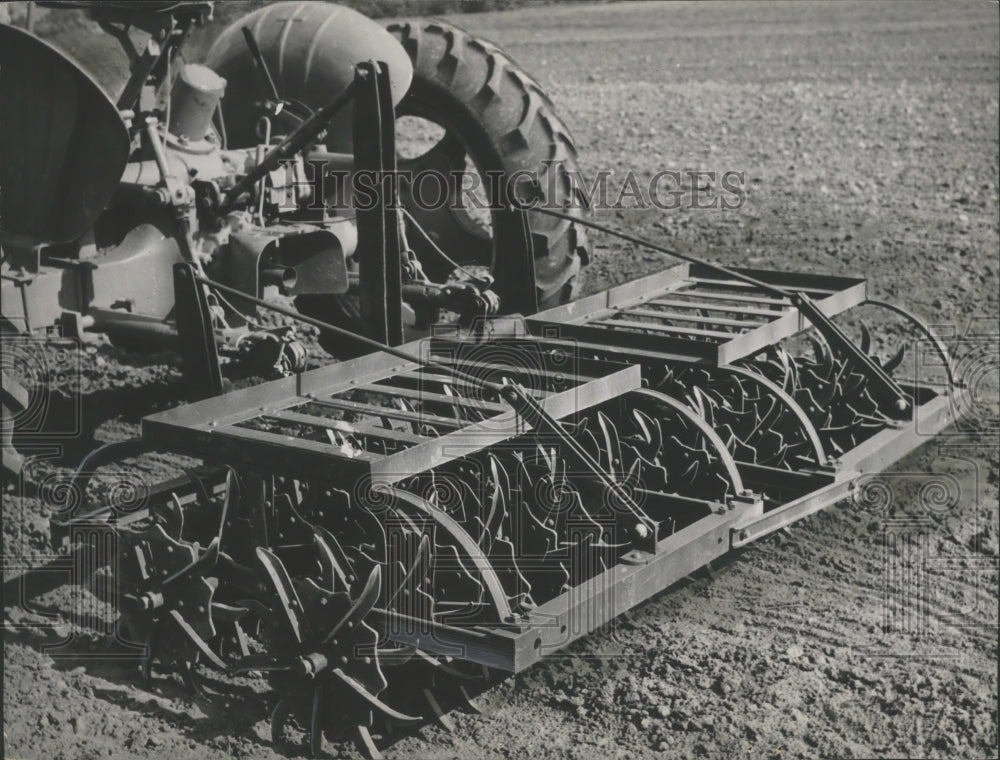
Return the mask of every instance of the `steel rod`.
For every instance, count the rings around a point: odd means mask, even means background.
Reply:
[[[643,238],[629,234],[612,227],[555,210],[531,205],[530,210],[538,213],[565,220],[623,239],[661,254],[674,257],[694,264],[701,265],[725,275],[739,280],[777,296],[795,299],[795,294],[779,286],[772,285],[719,264],[714,263],[697,256],[661,246]]]
[[[226,192],[220,211],[228,210],[243,193],[247,192],[262,178],[271,171],[278,167],[281,161],[297,153],[324,130],[329,122],[354,96],[355,86],[353,82],[339,92],[333,99],[296,128],[294,132],[269,151],[259,164]]]
[[[351,331],[308,316],[301,313],[258,298],[239,290],[195,274],[194,279],[203,285],[236,298],[242,299],[259,307],[265,308],[291,318],[361,343],[375,350],[387,353],[403,360],[437,370],[469,383],[475,387],[485,388],[502,395],[503,386],[485,380],[457,369],[430,361],[426,361],[417,356]]]

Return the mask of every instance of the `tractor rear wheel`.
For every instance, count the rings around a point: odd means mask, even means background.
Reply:
[[[509,179],[524,171],[537,180],[542,202],[556,208],[571,206],[570,214],[587,214],[586,202],[578,189],[579,173],[575,144],[543,88],[498,46],[442,21],[400,20],[386,27],[402,44],[413,64],[413,82],[397,109],[397,141],[400,171],[418,180],[434,173],[447,179],[447,203],[439,204],[415,196],[418,190],[438,196],[443,186],[424,181],[403,192],[407,240],[432,280],[445,281],[458,266],[504,267],[502,251],[494,262],[491,228],[494,209],[503,199],[495,197]],[[535,283],[539,308],[547,308],[571,300],[577,294],[579,269],[588,262],[589,246],[583,226],[529,211],[535,260]],[[356,297],[300,296],[295,305],[304,313],[356,331],[362,323]],[[321,333],[320,346],[340,359],[356,353],[337,335]]]

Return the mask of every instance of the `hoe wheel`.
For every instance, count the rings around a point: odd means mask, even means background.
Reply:
[[[481,187],[475,194],[481,205],[497,206],[505,182],[519,172],[530,172],[538,179],[541,201],[553,207],[582,206],[571,213],[587,213],[572,179],[578,172],[576,149],[571,136],[542,87],[497,46],[440,21],[406,20],[388,25],[388,30],[398,38],[414,64],[412,87],[396,109],[402,131],[407,132],[409,117],[435,134],[420,144],[419,155],[400,157],[399,169],[420,178],[434,172],[448,178],[448,202],[433,210],[414,200],[416,189],[438,200],[442,187],[429,181],[401,197],[408,216],[406,223],[407,240],[430,278],[443,282],[455,268],[434,247],[459,264],[501,268],[503,253],[493,262],[492,215],[485,209],[474,209],[461,189],[464,171],[476,173]],[[540,214],[528,214],[535,257],[535,280],[539,309],[570,301],[577,294],[579,269],[588,262],[589,246],[582,226]],[[321,319],[355,331],[361,323],[357,298],[314,296],[297,298],[297,309]],[[340,358],[351,352],[337,336],[320,334],[321,347]]]

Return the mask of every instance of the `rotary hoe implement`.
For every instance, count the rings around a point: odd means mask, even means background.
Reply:
[[[142,647],[142,673],[177,672],[194,688],[208,670],[214,687],[236,674],[257,673],[275,691],[271,727],[276,742],[290,720],[309,734],[312,753],[348,732],[374,756],[376,739],[417,720],[447,718],[499,674],[522,671],[715,559],[851,495],[868,474],[879,471],[954,419],[962,389],[918,384],[893,377],[903,361],[898,354],[884,363],[848,340],[829,318],[865,301],[865,281],[855,279],[684,265],[526,318],[496,318],[301,374],[145,417],[141,437],[95,450],[65,491],[75,507],[53,523],[54,536],[77,546],[102,547],[117,583],[120,615],[117,639]],[[103,464],[151,451],[179,453],[203,464],[149,490],[140,507],[96,506],[89,496]],[[813,347],[803,356],[782,346],[806,328]]]
[[[268,688],[273,741],[297,726],[318,755],[325,741],[355,740],[371,757],[393,733],[426,719],[442,722],[503,674],[523,671],[713,561],[851,495],[869,478],[956,420],[966,398],[942,343],[918,320],[892,305],[869,300],[863,278],[723,267],[599,225],[567,197],[534,199],[512,186],[491,214],[489,278],[443,285],[414,277],[420,228],[437,225],[429,239],[459,241],[459,229],[406,210],[396,168],[392,62],[355,60],[349,83],[325,105],[301,111],[287,137],[272,140],[273,155],[296,157],[314,146],[347,101],[353,105],[352,169],[372,171],[374,203],[349,220],[329,213],[260,216],[276,164],[266,152],[244,174],[195,187],[183,243],[167,261],[174,294],[168,316],[158,323],[84,303],[78,313],[63,305],[64,324],[101,325],[118,340],[148,332],[183,338],[179,350],[195,401],[143,418],[139,437],[96,448],[54,495],[53,541],[83,557],[86,568],[110,567],[117,617],[113,647],[135,654],[144,680],[178,674],[190,688],[222,692],[246,678]],[[295,359],[287,328],[253,339],[274,348],[268,361],[286,367],[277,379],[225,393],[223,375],[235,316],[264,312],[318,328],[327,346],[349,348],[350,359],[307,370]],[[610,234],[681,260],[656,274],[572,301],[573,278],[587,233]],[[910,325],[912,351],[879,357],[856,309],[884,312]],[[175,478],[138,487],[140,499],[110,489],[104,473],[151,456],[178,468]],[[248,23],[246,36],[228,37],[213,59],[223,70],[237,39],[251,52],[240,59],[276,91],[269,34]],[[192,228],[218,230],[237,210],[258,223],[211,257],[191,252]],[[451,66],[463,65],[456,51],[497,50],[449,31]],[[397,33],[418,69],[425,40],[411,27]],[[262,291],[269,282],[287,295],[309,296],[292,309]],[[295,279],[311,275],[333,294],[297,290]],[[486,93],[503,91],[501,71],[483,72]],[[356,234],[349,257],[328,236]],[[550,106],[528,82],[525,102]],[[281,122],[277,91],[266,124]],[[236,116],[226,113],[231,145],[236,139]],[[155,122],[138,141],[158,142]],[[514,152],[518,129],[499,142]]]

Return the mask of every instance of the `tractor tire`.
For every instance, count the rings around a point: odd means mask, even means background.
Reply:
[[[577,205],[581,199],[573,180],[580,180],[575,144],[543,88],[497,45],[444,22],[415,19],[395,22],[386,27],[402,43],[414,67],[413,83],[397,108],[397,116],[416,116],[440,125],[459,143],[481,174],[511,177],[518,172],[534,172],[538,177],[542,203],[558,208]],[[528,214],[535,254],[536,284],[540,309],[571,300],[576,294],[579,268],[588,261],[589,251],[584,228],[566,221],[536,213]],[[438,245],[461,263],[491,264],[492,251],[489,240],[471,233],[444,208],[429,225]],[[400,169],[420,169],[428,164],[443,169],[435,155],[426,160],[400,161]],[[428,153],[449,153],[439,144]],[[489,197],[492,205],[501,199]]]
[[[387,28],[401,43],[413,63],[413,79],[409,90],[397,107],[397,118],[412,116],[431,122],[444,129],[444,137],[426,153],[411,159],[399,159],[399,169],[415,176],[432,169],[446,173],[465,169],[467,158],[479,174],[492,208],[503,201],[491,192],[504,185],[484,178],[501,177],[504,182],[520,171],[537,175],[541,203],[582,216],[590,212],[577,183],[581,181],[574,141],[542,87],[498,46],[444,22],[418,19],[392,22]],[[434,240],[434,247],[413,230],[408,231],[408,242],[432,280],[444,281],[454,268],[434,249],[435,245],[459,264],[503,267],[503,259],[493,262],[492,237],[452,201],[437,209],[424,208],[404,194],[402,202],[414,221]],[[529,211],[539,310],[564,303],[577,296],[580,268],[589,261],[589,244],[583,226]],[[300,296],[295,304],[303,313],[355,331],[361,325],[357,298],[329,296]],[[319,342],[325,350],[341,359],[354,354],[339,336],[321,332]],[[451,186],[449,195],[461,199],[460,189]]]

